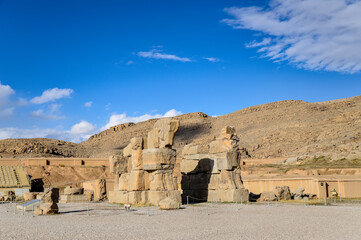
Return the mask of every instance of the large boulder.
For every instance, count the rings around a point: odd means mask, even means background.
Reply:
[[[171,198],[168,197],[164,199],[159,202],[159,206],[161,210],[172,210],[179,209],[180,207],[180,202],[178,200]]]
[[[276,194],[272,191],[264,191],[266,192],[262,192],[260,198],[259,197],[258,201],[275,201],[276,199]]]
[[[80,188],[68,186],[64,189],[64,195],[76,195],[83,194],[83,188]]]
[[[300,188],[295,189],[293,194],[294,200],[302,200],[304,191],[305,191],[305,189],[301,187],[298,187]]]
[[[26,201],[30,201],[36,199],[36,194],[32,192],[27,192],[29,193],[24,193],[24,200]]]
[[[37,215],[42,215],[57,214],[59,210],[58,205],[55,203],[45,203],[39,206],[34,210],[34,214]]]
[[[291,194],[289,186],[276,186],[275,189],[275,193],[279,201],[280,200],[290,200],[291,198]]]

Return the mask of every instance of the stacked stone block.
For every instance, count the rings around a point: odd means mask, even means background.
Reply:
[[[130,143],[123,151],[123,156],[119,157],[117,161],[115,157],[110,158],[111,167],[117,175],[116,187],[109,195],[110,202],[120,203],[141,204],[147,204],[158,205],[160,201],[166,198],[170,198],[180,203],[181,199],[178,189],[176,179],[173,175],[173,171],[176,157],[176,151],[172,149],[173,141],[175,134],[179,127],[179,120],[161,119],[156,122],[153,129],[149,132],[147,137],[136,137],[132,138]],[[120,164],[121,161],[127,164]]]
[[[245,189],[241,180],[240,158],[239,141],[234,128],[228,126],[223,128],[220,136],[209,144],[209,153],[205,154],[200,154],[200,147],[197,145],[186,145],[183,150],[182,154],[183,160],[180,165],[182,174],[182,179],[181,183],[183,192],[183,202],[188,195],[201,201],[224,202],[233,202],[246,201],[248,197],[248,190]]]

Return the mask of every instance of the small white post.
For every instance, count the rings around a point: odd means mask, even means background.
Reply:
[[[150,216],[150,214],[149,203],[147,206],[147,215]]]

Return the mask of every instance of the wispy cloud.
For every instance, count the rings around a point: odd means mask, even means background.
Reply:
[[[92,106],[93,102],[91,101],[87,101],[89,102],[85,102],[84,105],[86,107],[90,108]]]
[[[66,118],[64,117],[66,116],[61,116],[51,113],[47,113],[42,109],[41,109],[31,112],[30,116],[34,118],[44,119],[51,120],[58,120]]]
[[[102,130],[102,131],[119,124],[131,122],[135,123],[145,121],[150,119],[159,118],[172,117],[183,114],[181,112],[174,109],[169,110],[169,111],[162,115],[163,114],[146,114],[139,116],[132,116],[134,117],[129,116],[128,117],[126,113],[120,114],[113,114],[110,118],[107,124],[99,129]]]
[[[151,59],[171,60],[176,61],[185,62],[189,62],[193,61],[189,58],[185,57],[181,57],[171,54],[167,54],[162,52],[162,50],[156,49],[151,49],[151,50],[146,52],[142,51],[139,51],[137,54],[139,57]]]
[[[219,58],[211,57],[203,57],[203,59],[207,60],[213,63],[218,62],[221,60]]]
[[[257,31],[262,33],[267,36],[260,42],[254,41],[246,45],[248,47],[259,47],[258,52],[262,53],[262,57],[267,57],[274,61],[286,61],[300,68],[315,70],[321,70],[352,73],[360,72],[361,68],[361,2],[352,0],[335,0],[325,1],[305,0],[301,1],[297,0],[271,0],[268,7],[263,9],[259,7],[236,7],[226,8],[225,11],[234,18],[230,19],[225,19],[222,21],[236,29],[247,29]]]
[[[74,91],[71,89],[66,89],[52,88],[54,89],[49,89],[44,91],[41,96],[38,96],[31,99],[30,102],[34,104],[41,104],[54,101],[62,98],[69,97]]]

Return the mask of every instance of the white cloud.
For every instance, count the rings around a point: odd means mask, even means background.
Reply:
[[[268,8],[252,7],[244,7],[240,8],[236,7],[227,8],[224,10],[235,18],[231,19],[225,19],[222,21],[236,29],[247,29],[261,32],[268,37],[259,43],[255,41],[247,45],[249,47],[262,47],[257,51],[263,54],[262,57],[267,57],[274,61],[286,61],[300,68],[315,70],[321,70],[352,73],[360,72],[361,68],[361,1],[349,0],[301,0],[271,0]]]
[[[128,61],[124,64],[129,65],[135,64],[135,62],[131,60],[129,61]]]
[[[74,91],[71,89],[66,89],[52,88],[54,89],[49,89],[44,91],[41,96],[35,97],[29,101],[32,103],[37,104],[41,104],[57,100],[65,97],[69,97]]]
[[[89,108],[90,107],[92,106],[93,102],[91,101],[87,101],[89,102],[85,102],[84,106]]]
[[[154,59],[171,60],[185,62],[191,62],[191,59],[190,59],[186,57],[179,57],[175,55],[171,54],[162,53],[161,50],[157,49],[151,49],[150,51],[146,52],[141,51],[136,54],[139,56],[145,58]]]
[[[171,109],[163,115],[159,114],[153,114],[155,115],[147,114],[135,117],[130,117],[125,114],[127,113],[119,114],[113,114],[110,118],[107,124],[99,130],[103,131],[113,126],[125,123],[131,122],[135,123],[157,118],[173,117],[181,114],[183,113],[174,109]]]
[[[2,85],[0,81],[0,105],[5,105],[7,103],[8,99],[10,96],[11,95],[15,94],[15,91],[8,85]]]
[[[11,108],[0,109],[0,117],[7,117],[12,116],[15,108],[13,107],[9,107]]]
[[[63,131],[58,129],[48,129],[36,128],[30,129],[8,128],[0,128],[0,139],[13,138],[50,138],[63,140],[78,143],[87,140],[91,135],[95,133],[97,129],[96,126],[86,121],[82,121],[72,126],[71,130],[67,130]]]
[[[18,100],[16,104],[19,106],[26,106],[28,103],[26,99],[22,98],[18,98]]]
[[[220,59],[212,57],[203,57],[203,59],[207,60],[213,63],[221,61],[220,60]]]
[[[41,109],[31,112],[30,116],[34,118],[45,119],[51,120],[55,120],[64,119],[65,117],[66,116],[61,116],[51,113],[53,112],[48,113],[44,112],[44,110],[42,109]]]

